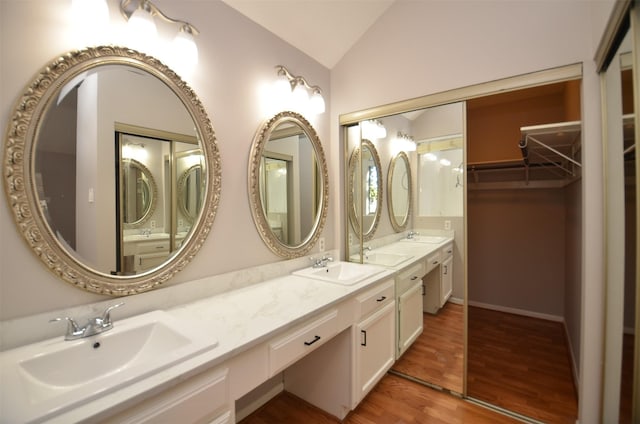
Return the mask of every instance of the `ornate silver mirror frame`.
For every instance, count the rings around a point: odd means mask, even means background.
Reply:
[[[412,200],[412,184],[409,157],[402,151],[392,158],[389,167],[387,179],[387,203],[390,222],[395,232],[403,232],[407,227],[410,215]],[[400,199],[402,193],[406,193],[406,201],[401,210]],[[405,172],[398,175],[396,171]],[[397,216],[396,212],[401,212]]]
[[[288,111],[279,113],[261,125],[254,138],[251,150],[248,173],[249,197],[252,215],[260,236],[265,243],[275,254],[288,259],[299,257],[304,255],[314,246],[324,227],[328,211],[328,196],[329,190],[328,171],[324,153],[320,140],[316,132],[309,122],[300,114]],[[261,163],[266,152],[265,148],[274,133],[280,125],[287,126],[297,126],[306,136],[312,145],[315,156],[315,164],[320,180],[315,182],[308,190],[316,192],[316,210],[311,231],[303,238],[299,244],[291,245],[284,243],[274,232],[267,219],[260,184]]]
[[[156,59],[127,48],[111,46],[101,46],[67,53],[48,64],[39,72],[17,101],[7,129],[3,163],[5,192],[18,230],[35,255],[59,278],[81,289],[101,294],[119,296],[134,294],[152,289],[166,281],[188,264],[200,248],[209,232],[215,217],[221,189],[221,162],[213,128],[203,106],[192,89],[171,70]],[[62,89],[73,80],[85,73],[100,67],[115,65],[153,76],[166,85],[182,103],[193,120],[205,156],[207,183],[205,202],[198,221],[182,246],[168,261],[149,271],[134,275],[113,275],[97,271],[82,261],[62,244],[51,229],[40,205],[34,171],[34,156],[43,118],[48,109],[54,104]]]
[[[364,241],[368,241],[372,239],[377,229],[380,220],[383,194],[381,161],[377,150],[371,141],[364,139],[361,142],[361,146],[354,149],[349,160],[349,179],[348,184],[349,206],[349,217],[354,230],[358,235],[363,227],[362,236]],[[361,170],[360,154],[366,149],[371,153],[371,159],[377,171],[376,180],[377,187],[376,200],[375,198],[376,209],[374,213],[370,218],[370,225],[362,225],[364,222],[364,215],[368,215],[362,206],[357,204],[361,202],[364,204],[364,198],[370,197],[364,184],[364,164]],[[363,217],[358,214],[362,207]],[[362,171],[360,178],[355,177]],[[356,190],[361,194],[356,196]],[[364,155],[362,162],[364,163]]]

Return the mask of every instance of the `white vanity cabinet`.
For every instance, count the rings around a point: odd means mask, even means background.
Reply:
[[[452,294],[453,276],[453,244],[448,244],[442,248],[441,252],[442,264],[441,262],[441,269],[440,308],[443,307]]]
[[[99,420],[104,423],[132,424],[153,423],[189,423],[230,424],[235,422],[235,414],[234,403],[231,399],[229,387],[228,368],[214,368],[190,378],[142,402],[104,420]]]
[[[422,279],[425,272],[425,266],[423,260],[398,274],[396,278],[397,314],[397,324],[398,340],[396,354],[396,359],[400,357],[411,345],[423,331],[423,322]]]
[[[356,297],[356,309],[359,322],[354,326],[355,372],[355,381],[352,406],[354,408],[385,374],[395,361],[395,345],[396,321],[394,291],[394,280],[389,280]]]
[[[134,256],[134,271],[140,272],[157,266],[165,262],[169,253],[170,243],[168,236],[167,238],[158,238],[139,240],[125,241],[123,244],[124,247],[123,256]]]
[[[423,279],[424,288],[423,307],[424,312],[435,314],[443,307],[452,294],[453,276],[453,243],[449,243],[428,256],[426,263],[427,270],[427,274]]]

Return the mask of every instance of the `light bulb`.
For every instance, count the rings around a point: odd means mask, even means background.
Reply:
[[[447,167],[451,165],[451,161],[445,158],[441,158],[443,159],[440,159],[440,164]]]
[[[198,63],[198,49],[192,34],[188,27],[185,26],[178,32],[173,40],[171,48],[171,60],[175,69],[184,76],[189,75],[196,67]]]
[[[378,139],[386,138],[387,134],[386,127],[385,128],[381,121],[377,121],[376,131],[376,135]]]
[[[106,0],[72,0],[72,16],[74,24],[77,28],[78,32],[78,36],[82,38],[84,45],[91,44],[99,44],[104,41],[104,33],[107,31],[109,22],[109,10]]]
[[[290,83],[289,79],[284,71],[279,71],[278,77],[274,83],[273,88],[274,97],[276,104],[274,109],[280,111],[290,109],[292,93],[291,83]]]
[[[319,90],[315,89],[310,99],[310,108],[312,113],[317,114],[321,114],[325,112],[325,102],[322,95]]]
[[[292,94],[293,106],[295,110],[300,112],[304,112],[308,106],[309,100],[309,96],[306,88],[302,82],[298,82],[295,87]]]
[[[437,160],[437,155],[436,155],[433,153],[426,153],[425,155],[425,159],[432,162]]]
[[[128,22],[128,30],[133,41],[132,42],[136,48],[146,53],[153,54],[157,36],[157,28],[152,16],[151,13],[143,8],[138,8],[131,15]]]

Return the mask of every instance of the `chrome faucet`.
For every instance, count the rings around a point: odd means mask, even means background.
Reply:
[[[80,327],[75,320],[69,317],[64,317],[52,319],[49,322],[67,321],[67,331],[65,335],[65,340],[75,340],[80,338],[89,337],[110,330],[113,326],[110,314],[112,310],[125,304],[122,302],[111,306],[105,309],[105,310],[101,316],[90,318],[84,327]]]
[[[327,263],[333,261],[333,258],[326,255],[319,259],[317,259],[312,257],[309,259],[313,261],[312,268],[322,268],[327,267]]]
[[[414,238],[414,237],[419,235],[419,233],[414,231],[409,231],[409,233],[407,235],[407,239],[409,239],[409,240]]]

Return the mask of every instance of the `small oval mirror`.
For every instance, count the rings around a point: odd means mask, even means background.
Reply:
[[[350,220],[355,232],[359,235],[361,227],[364,241],[371,240],[378,226],[381,213],[383,191],[381,163],[379,155],[373,143],[367,139],[363,139],[360,146],[352,152],[349,163],[349,191],[350,199],[349,212]]]
[[[328,172],[323,150],[319,139],[313,127],[299,114],[292,112],[281,112],[261,126],[254,140],[251,152],[249,168],[249,188],[252,216],[261,237],[274,253],[287,258],[295,258],[303,255],[313,247],[323,228],[328,209]]]
[[[157,185],[149,169],[141,163],[133,159],[123,159],[121,169],[123,207],[123,223],[130,228],[142,225],[152,216],[157,200]]]
[[[391,225],[396,232],[404,231],[407,227],[409,219],[411,207],[411,201],[412,185],[409,158],[405,152],[399,152],[390,162],[387,181],[387,204]]]

